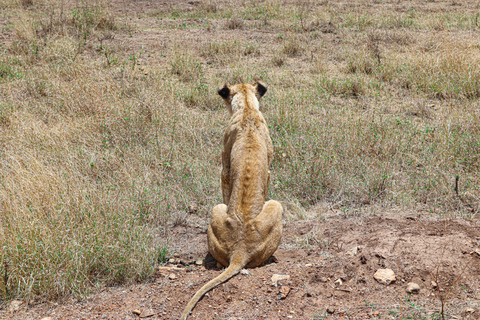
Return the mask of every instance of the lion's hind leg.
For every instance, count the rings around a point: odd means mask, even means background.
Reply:
[[[224,204],[219,204],[213,208],[212,213],[211,220],[210,224],[208,228],[207,235],[208,249],[210,253],[217,261],[219,263],[226,267],[229,265],[229,261],[230,255],[228,251],[228,246],[226,246],[225,237],[225,227],[227,219],[227,206]]]
[[[256,235],[255,253],[252,260],[247,266],[252,267],[259,266],[271,256],[277,249],[280,243],[282,232],[282,217],[283,209],[280,203],[274,200],[270,200],[265,203],[261,212],[258,216],[253,219],[252,225],[255,229]]]

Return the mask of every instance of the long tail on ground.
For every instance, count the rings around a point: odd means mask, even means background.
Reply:
[[[245,267],[245,263],[242,258],[241,255],[237,255],[238,259],[233,258],[229,265],[227,269],[226,269],[218,276],[204,285],[201,289],[197,291],[185,308],[179,320],[186,320],[189,314],[203,295],[218,285],[226,281],[237,274]]]

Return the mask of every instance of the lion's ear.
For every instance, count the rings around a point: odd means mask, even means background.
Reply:
[[[257,82],[255,85],[257,93],[258,100],[259,99],[267,92],[267,89],[265,85],[261,82]]]
[[[218,94],[224,99],[228,99],[230,95],[230,89],[228,84],[225,84],[222,88],[218,89]]]

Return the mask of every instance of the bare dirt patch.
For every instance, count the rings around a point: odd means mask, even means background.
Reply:
[[[430,275],[439,268],[439,281],[443,295],[454,286],[446,307],[449,318],[466,319],[478,319],[480,303],[480,256],[475,252],[480,246],[480,227],[472,220],[433,220],[423,215],[395,213],[358,217],[328,216],[323,220],[297,221],[287,223],[281,248],[275,253],[275,260],[261,267],[248,270],[248,274],[241,274],[208,293],[194,309],[191,319],[324,319],[367,319],[377,317],[383,319],[439,319],[440,303]],[[172,258],[176,263],[161,267],[149,283],[128,287],[109,288],[80,302],[72,302],[61,305],[35,304],[14,314],[0,313],[1,318],[30,319],[51,316],[55,319],[136,319],[135,310],[152,314],[151,319],[176,319],[188,301],[198,288],[221,272],[216,268],[213,259],[207,255],[205,227],[176,226],[170,229],[172,246],[176,251]],[[391,268],[395,273],[397,281],[387,286],[377,283],[372,276],[379,268]],[[405,290],[408,282],[416,282],[421,288],[418,294],[408,295]],[[279,281],[276,287],[271,284],[271,277],[275,274],[289,275],[291,279]],[[199,259],[204,259],[204,266],[194,264]],[[467,271],[454,283],[467,264]],[[476,311],[466,314],[468,307]]]

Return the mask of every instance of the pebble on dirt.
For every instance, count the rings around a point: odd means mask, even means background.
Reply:
[[[389,269],[379,269],[375,272],[374,276],[375,280],[377,280],[379,283],[388,285],[396,281],[396,278],[394,273],[393,270]]]
[[[144,310],[140,315],[140,318],[147,318],[155,315],[155,311],[154,313],[153,310],[149,309],[148,310]]]
[[[172,280],[176,279],[176,275],[174,273],[170,273],[172,274],[168,274],[170,275],[168,276],[170,280]]]
[[[141,313],[141,311],[137,309],[133,310],[132,309],[132,313],[138,315],[142,314]]]
[[[291,287],[286,286],[282,286],[279,291],[279,293],[278,298],[283,300],[284,299],[287,297],[291,289],[289,288]]]
[[[283,280],[288,280],[290,279],[290,275],[285,275],[275,274],[271,277],[271,281],[273,286],[277,286],[277,282]]]
[[[163,275],[166,274],[168,274],[172,272],[182,272],[186,270],[184,268],[180,268],[173,266],[163,267],[161,266],[157,268],[157,272]]]
[[[354,247],[350,250],[345,253],[350,256],[354,256],[358,254],[357,253],[361,251],[361,247],[360,246],[356,246]]]
[[[333,307],[327,307],[327,313],[331,314],[335,313],[335,308]]]
[[[420,289],[420,286],[417,284],[413,282],[411,282],[407,284],[406,291],[408,293],[412,293],[416,294],[419,293]]]

